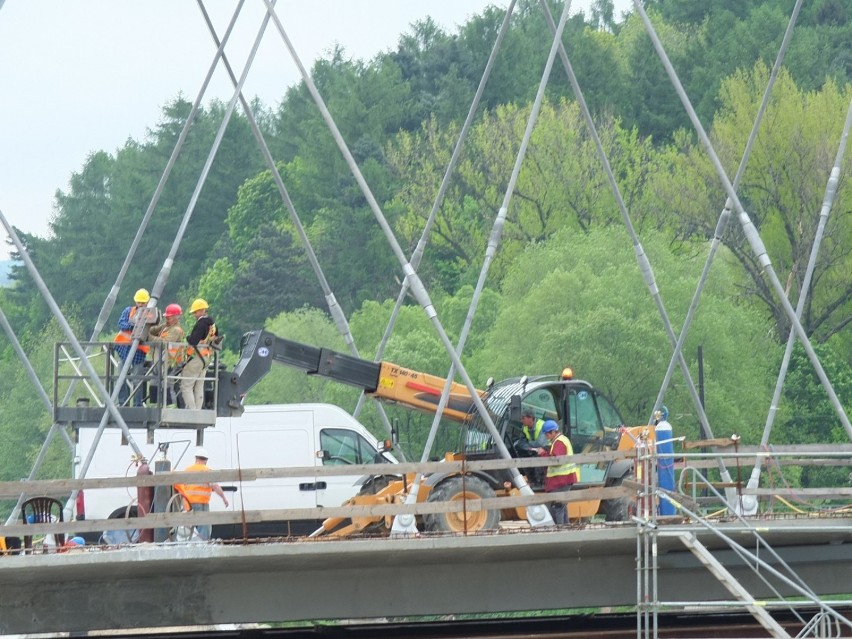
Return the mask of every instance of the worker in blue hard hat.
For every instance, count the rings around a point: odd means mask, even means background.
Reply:
[[[571,461],[561,464],[548,466],[545,481],[545,493],[570,491],[572,487],[579,479],[579,467]],[[539,448],[537,453],[541,456],[560,457],[574,454],[570,439],[560,432],[558,424],[553,420],[546,420],[543,425],[542,430],[549,443],[549,447]],[[567,503],[556,500],[549,505],[549,509],[556,525],[562,525],[567,524]]]

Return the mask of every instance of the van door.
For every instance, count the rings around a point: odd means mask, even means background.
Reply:
[[[344,428],[325,427],[320,429],[320,443],[322,454],[322,465],[327,466],[347,466],[373,463],[376,453],[375,445],[369,441],[356,431]],[[319,505],[330,507],[338,506],[356,494],[360,487],[358,483],[360,475],[344,475],[323,477],[324,484],[321,489],[317,491],[317,501]]]
[[[234,432],[231,468],[255,468],[310,467],[315,465],[313,429],[313,414],[309,411],[286,412],[286,417],[280,413],[258,413],[233,420]],[[314,508],[316,504],[317,478],[312,475],[264,479],[240,484],[234,500],[236,509],[255,510],[303,508]],[[239,419],[247,421],[241,424],[239,429],[235,427]]]

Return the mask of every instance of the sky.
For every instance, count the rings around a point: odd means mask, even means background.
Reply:
[[[180,93],[194,101],[216,51],[197,3],[192,0],[0,0],[0,210],[12,226],[46,238],[56,190],[67,191],[70,174],[81,169],[91,151],[104,150],[113,153],[129,139],[143,140],[147,130],[156,127],[163,106]],[[412,23],[430,16],[449,33],[491,4],[505,9],[504,0],[284,0],[275,9],[302,62],[308,68],[339,43],[352,58],[369,59],[383,50],[394,49],[399,37]],[[269,107],[277,105],[288,87],[298,82],[299,73],[273,24],[267,30],[243,88],[247,97],[259,96]],[[264,14],[262,0],[246,0],[225,52],[239,76]],[[234,1],[215,0],[204,3],[220,37],[238,4]],[[215,97],[228,102],[234,90],[223,70],[217,68],[203,103]],[[572,12],[588,8],[591,0],[573,0]],[[625,8],[630,0],[617,0],[615,9]],[[5,241],[0,248],[0,258],[6,259]]]

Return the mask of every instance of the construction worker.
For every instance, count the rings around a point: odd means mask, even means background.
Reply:
[[[183,496],[192,511],[203,512],[209,512],[210,495],[215,492],[223,500],[225,507],[230,505],[220,485],[216,483],[197,483],[195,484],[176,484],[174,489]],[[195,462],[183,470],[186,472],[203,472],[211,470],[207,464],[209,456],[206,450],[202,447],[198,447],[195,452]],[[197,533],[204,540],[209,540],[212,530],[212,524],[195,526]]]
[[[571,490],[572,486],[579,480],[579,469],[576,464],[569,462],[564,464],[548,466],[545,481],[545,492],[562,492]],[[549,444],[549,448],[538,448],[538,455],[556,457],[567,455],[573,455],[573,450],[570,440],[564,435],[560,433],[558,424],[553,420],[545,420],[542,429]],[[548,506],[555,524],[560,525],[567,524],[567,505],[562,502],[553,502]]]
[[[523,438],[518,438],[515,442],[515,447],[520,456],[537,456],[539,449],[546,447],[548,443],[543,431],[544,420],[535,416],[535,411],[528,407],[523,409],[521,416]],[[526,475],[530,484],[540,487],[544,480],[545,468],[536,467],[523,470]]]
[[[163,344],[167,350],[166,356],[167,372],[165,379],[167,394],[164,398],[165,404],[174,404],[182,408],[182,401],[177,390],[175,376],[183,365],[185,358],[185,348],[184,344],[185,332],[179,322],[183,312],[181,306],[175,303],[167,304],[163,314],[164,322],[155,326],[150,329],[151,341]],[[157,362],[162,361],[162,354]]]
[[[204,299],[198,298],[192,302],[189,310],[196,319],[196,323],[187,337],[186,362],[181,373],[180,390],[186,409],[203,409],[204,399],[204,387],[205,375],[212,352],[211,344],[216,340],[216,328],[214,320],[207,314],[208,304]]]
[[[545,447],[548,443],[543,433],[544,420],[540,418],[536,419],[534,410],[530,408],[525,408],[521,415],[522,429],[526,439],[532,447],[539,448]]]
[[[140,315],[140,309],[144,308],[150,299],[150,294],[145,288],[139,288],[134,295],[134,305],[126,307],[122,312],[118,321],[119,331],[114,338],[114,342],[120,344],[113,349],[122,362],[122,367],[128,356],[132,339],[132,332]],[[145,372],[144,363],[149,350],[148,346],[140,343],[134,355],[128,372],[126,381],[119,390],[118,400],[120,405],[124,405],[128,402],[129,388],[135,387],[133,406],[143,406],[144,390],[143,377]]]

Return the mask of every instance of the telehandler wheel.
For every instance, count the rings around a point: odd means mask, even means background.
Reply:
[[[636,511],[636,499],[632,497],[621,497],[621,498],[606,500],[600,504],[605,516],[605,521],[618,522],[629,521]],[[621,486],[624,480],[628,480],[635,481],[635,476],[631,473],[620,478],[613,480],[607,481],[607,487],[614,487]]]
[[[118,545],[128,543],[137,543],[139,536],[139,529],[129,529],[125,530],[106,531],[101,534],[100,542],[110,545]],[[117,509],[108,515],[108,519],[119,519],[134,518],[138,516],[138,510],[137,506],[131,503],[125,507]]]
[[[376,475],[366,480],[362,485],[359,491],[358,495],[375,495],[388,486],[392,478],[384,475]]]
[[[500,518],[500,509],[490,510],[464,511],[426,514],[423,518],[426,530],[434,532],[477,532],[497,529]],[[454,476],[446,479],[432,490],[427,500],[429,502],[457,502],[465,500],[487,499],[497,497],[494,491],[483,479],[473,476]]]

